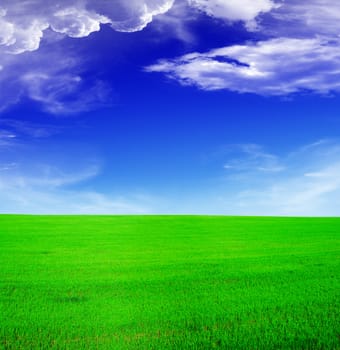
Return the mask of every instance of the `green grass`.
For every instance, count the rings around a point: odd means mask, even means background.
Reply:
[[[340,349],[340,258],[340,218],[283,218],[160,216],[92,216],[88,217],[18,216],[0,216],[0,349],[7,349],[182,349],[314,349]]]

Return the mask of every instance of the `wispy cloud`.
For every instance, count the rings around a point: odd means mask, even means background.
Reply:
[[[77,172],[66,172],[59,168],[45,164],[38,167],[31,173],[22,170],[22,164],[2,164],[0,167],[0,213],[7,213],[57,214],[145,214],[151,211],[148,201],[140,197],[131,195],[129,196],[111,195],[93,190],[76,188],[80,185],[89,181],[100,174],[100,168],[96,165]]]
[[[112,93],[110,88],[106,82],[98,80],[90,81],[85,81],[80,75],[76,75],[67,71],[62,72],[39,71],[31,71],[23,75],[20,82],[25,89],[26,95],[32,100],[39,103],[43,108],[47,112],[58,115],[63,114],[74,114],[89,111],[99,107],[108,106],[112,103]]]
[[[220,197],[220,204],[224,203],[225,213],[252,215],[282,215],[335,216],[340,215],[340,158],[339,154],[340,146],[338,142],[327,140],[307,145],[284,156],[274,158],[279,162],[284,165],[275,176],[263,176],[259,173],[255,175],[252,162],[246,163],[242,157],[239,161],[242,166],[238,171],[239,176],[226,178],[229,186],[235,186],[236,190],[227,190],[226,198]]]
[[[71,168],[45,162],[36,163],[24,162],[19,160],[15,163],[7,160],[0,165],[0,213],[99,214],[145,214],[154,213],[252,215],[322,216],[340,216],[340,143],[335,140],[321,140],[280,155],[267,151],[264,147],[254,144],[233,145],[225,148],[223,155],[224,161],[220,163],[220,178],[207,180],[206,185],[190,189],[179,196],[165,191],[161,196],[148,195],[137,193],[113,193],[107,187],[105,192],[96,189],[95,180],[103,172],[99,164],[87,161],[83,167]]]
[[[7,87],[0,97],[0,111],[5,109],[17,103],[24,98],[29,99],[37,103],[43,110],[52,114],[64,115],[89,111],[94,109],[111,105],[113,102],[113,94],[112,89],[109,84],[95,77],[88,76],[84,79],[85,64],[84,60],[74,54],[65,51],[59,45],[51,43],[47,43],[38,51],[26,53],[20,56],[16,55],[6,55],[2,57],[6,62],[5,66],[0,74],[0,84]],[[48,55],[49,59],[45,60]],[[24,56],[24,61],[21,56]]]
[[[3,171],[8,171],[16,168],[17,166],[18,165],[14,162],[10,163],[4,163],[0,165],[0,172]]]
[[[228,155],[229,161],[224,165],[224,169],[234,172],[252,171],[257,172],[266,172],[271,173],[283,171],[285,167],[280,161],[279,157],[276,156],[265,151],[260,145],[254,144],[242,144],[228,147],[226,151]]]
[[[16,143],[16,134],[10,131],[6,130],[1,130],[0,133],[0,151],[4,149],[7,149],[11,147]]]
[[[0,134],[0,213],[64,214],[115,214],[146,213],[151,210],[148,198],[129,194],[123,195],[98,191],[93,185],[102,172],[100,160],[82,147],[81,159],[77,150],[68,149],[67,153],[60,154],[60,150],[46,140],[41,133],[36,134],[31,131],[32,125],[27,126],[20,123],[11,123],[11,120],[7,120],[6,127],[10,126],[14,130],[6,130],[3,122]],[[26,138],[31,140],[28,144]],[[33,137],[35,142],[31,142]]]
[[[339,5],[336,1],[330,0],[302,0],[298,1],[292,0],[284,0],[279,7],[270,12],[263,21],[261,30],[264,30],[268,32],[272,35],[278,36],[303,37],[319,35],[330,37],[337,37],[340,29],[340,10]]]
[[[12,139],[17,138],[17,134],[34,138],[44,138],[60,133],[63,129],[63,127],[49,124],[50,123],[41,123],[31,122],[23,120],[0,118],[0,127],[3,129],[0,135],[3,133],[9,136],[6,136]]]

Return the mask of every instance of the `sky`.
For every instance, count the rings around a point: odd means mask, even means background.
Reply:
[[[186,214],[310,216],[340,216],[340,7],[335,0],[130,0],[2,0],[0,4],[0,213],[55,214]]]

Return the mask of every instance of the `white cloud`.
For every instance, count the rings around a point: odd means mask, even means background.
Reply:
[[[17,103],[23,98],[27,98],[39,104],[43,110],[53,114],[72,114],[80,112],[87,111],[100,107],[111,105],[113,100],[112,88],[105,82],[96,78],[87,77],[87,79],[83,79],[84,67],[84,63],[82,59],[74,54],[60,49],[59,46],[52,43],[46,43],[40,50],[32,52],[27,52],[20,55],[1,55],[5,64],[3,69],[0,73],[0,83],[6,87],[0,97],[0,111],[5,109]]]
[[[115,31],[132,32],[141,30],[158,17],[161,24],[173,28],[177,36],[187,41],[194,39],[184,24],[183,13],[188,14],[187,8],[194,8],[227,22],[244,21],[250,31],[259,23],[262,33],[278,37],[258,42],[221,48],[204,53],[193,53],[174,60],[163,60],[147,69],[162,72],[186,85],[194,85],[206,90],[226,89],[243,93],[247,92],[265,95],[284,95],[307,90],[322,93],[339,90],[339,29],[340,11],[336,3],[330,0],[275,1],[271,0],[185,0],[175,2],[174,0],[134,0],[130,1],[118,0],[87,0],[57,1],[27,0],[21,1],[20,6],[10,0],[2,0],[0,7],[0,81],[8,87],[1,95],[0,110],[19,101],[21,96],[25,95],[43,105],[46,111],[58,114],[76,112],[92,108],[99,99],[101,105],[109,92],[102,82],[91,82],[93,88],[84,93],[80,103],[74,100],[77,92],[86,90],[80,74],[70,72],[74,65],[67,69],[56,59],[59,70],[24,70],[21,78],[9,74],[9,70],[15,71],[19,61],[30,64],[22,54],[39,49],[42,38],[52,31],[75,38],[85,37],[100,29],[102,24],[109,24]],[[73,99],[65,104],[63,98],[74,95]],[[170,9],[174,9],[171,15],[166,16]]]
[[[243,212],[246,210],[254,215],[260,214],[265,215],[269,214],[272,215],[325,216],[340,216],[339,208],[340,202],[340,161],[327,170],[329,175],[308,178],[301,176],[294,177],[285,181],[283,180],[274,185],[258,190],[250,190],[242,192],[235,198],[239,205],[239,210]],[[326,170],[320,169],[321,173]]]
[[[340,52],[340,9],[338,4],[331,0],[303,0],[267,1],[189,0],[190,4],[214,17],[230,21],[241,20],[247,23],[248,30],[257,30],[265,38],[260,41],[248,42],[238,45],[219,48],[203,53],[191,53],[176,59],[162,60],[146,69],[150,71],[162,72],[184,85],[194,85],[205,90],[219,90],[224,89],[242,93],[253,93],[263,95],[284,95],[301,92],[313,92],[324,94],[331,92],[339,92]]]
[[[336,0],[302,0],[298,1],[294,0],[285,0],[283,4],[278,8],[273,10],[270,15],[268,21],[264,21],[264,30],[268,31],[277,35],[286,35],[302,37],[318,35],[333,36],[338,37],[340,33],[340,7]]]
[[[100,30],[101,24],[110,24],[115,31],[130,32],[139,31],[145,28],[156,16],[167,13],[174,6],[175,0],[114,0],[110,1],[104,0],[75,0],[71,1],[61,0],[56,2],[51,0],[44,1],[40,0],[21,1],[20,6],[10,0],[2,0],[0,8],[0,46],[3,52],[17,54],[38,49],[45,30],[49,28],[56,32],[77,38],[87,36],[92,33]],[[189,5],[206,13],[211,16],[229,21],[244,21],[250,23],[261,13],[271,11],[276,6],[273,0],[260,0],[256,1],[248,0],[237,1],[233,0],[188,0]]]
[[[120,1],[116,2],[116,6],[112,6],[112,4],[104,0],[96,1],[89,2],[89,6],[97,11],[106,15],[110,18],[110,22],[113,29],[122,32],[130,32],[139,31],[145,28],[152,21],[155,16],[165,13],[171,9],[175,0],[140,0]]]
[[[112,28],[118,31],[132,32],[142,30],[146,25],[152,21],[153,17],[166,12],[172,7],[174,0],[140,0],[126,1],[122,0],[110,1],[103,0],[99,1],[88,0],[58,1],[44,1],[38,0],[22,1],[20,5],[10,0],[2,0],[0,8],[0,46],[5,53],[19,54],[26,51],[32,51],[38,49],[45,30],[49,28],[56,32],[77,38],[81,37],[85,37],[94,32],[100,30],[101,24],[111,24]]]
[[[175,2],[171,9],[167,12],[161,16],[154,18],[153,25],[154,30],[158,31],[158,35],[154,39],[161,41],[171,38],[171,39],[176,38],[185,43],[191,45],[197,41],[197,39],[190,27],[197,19],[197,11],[192,11],[192,8],[188,6],[188,3],[184,1],[175,1]]]
[[[110,101],[110,89],[103,81],[96,81],[92,82],[93,85],[87,88],[82,78],[78,75],[67,73],[57,74],[61,72],[55,72],[47,74],[43,71],[30,71],[21,77],[21,85],[25,88],[26,96],[42,105],[44,110],[53,114],[71,114],[91,110],[102,105],[109,105]]]
[[[19,4],[9,0],[3,0],[0,5],[0,83],[6,87],[0,97],[0,111],[19,102],[24,96],[40,104],[45,111],[54,114],[65,114],[76,113],[90,110],[99,106],[112,104],[112,92],[106,83],[97,79],[82,79],[82,60],[68,52],[61,52],[54,43],[64,36],[76,38],[85,37],[94,32],[100,30],[101,24],[111,24],[114,30],[130,32],[141,30],[152,21],[153,17],[168,11],[173,5],[173,0],[138,0],[126,2],[122,0],[110,1],[93,1],[89,0],[59,1],[24,0]],[[45,45],[41,48],[41,39],[46,36]],[[52,31],[59,35],[51,36]]]
[[[254,20],[261,13],[270,11],[277,6],[275,4],[272,0],[256,0],[258,1],[250,0],[189,0],[189,4],[194,7],[195,7],[211,16],[229,21],[242,21],[249,22]]]
[[[0,11],[0,43],[4,52],[18,54],[27,51],[31,51],[35,50],[39,47],[40,41],[43,35],[43,31],[48,28],[48,23],[43,19],[38,17],[29,19],[29,12],[28,14],[28,18],[25,18],[24,13],[13,17],[11,15],[11,10],[5,2],[1,4]],[[18,6],[16,5],[10,7]]]
[[[155,23],[154,27],[161,29],[160,40],[170,35],[179,39],[186,43],[193,44],[197,39],[194,33],[190,30],[190,26],[201,18],[199,12],[204,13],[213,18],[221,20],[221,23],[231,24],[240,21],[245,23],[247,29],[251,30],[255,30],[257,26],[257,22],[261,14],[266,13],[279,6],[272,0],[260,0],[256,1],[248,0],[240,0],[236,1],[232,0],[185,0],[180,1],[176,0],[170,10],[166,12],[161,16],[154,18]]]
[[[225,89],[242,93],[254,93],[264,95],[284,95],[304,91],[311,91],[324,94],[334,91],[340,91],[340,40],[329,40],[320,38],[306,39],[278,38],[255,43],[236,45],[217,49],[204,53],[193,53],[171,60],[163,60],[145,69],[150,72],[161,72],[185,85],[194,85],[205,90],[216,90]]]
[[[26,51],[35,51],[39,48],[43,37],[49,36],[51,32],[58,33],[58,40],[65,35],[76,38],[85,37],[100,30],[102,24],[110,25],[116,31],[129,32],[140,31],[156,18],[159,25],[168,28],[174,28],[171,32],[178,37],[188,42],[195,40],[186,26],[185,16],[191,19],[198,13],[187,9],[197,9],[226,22],[243,21],[249,30],[253,30],[260,23],[259,31],[279,38],[217,49],[204,53],[193,53],[174,60],[163,60],[147,69],[162,72],[186,85],[194,85],[206,90],[226,89],[243,93],[247,92],[265,95],[284,95],[307,90],[323,93],[340,90],[338,80],[339,70],[339,26],[340,12],[335,3],[328,0],[297,1],[289,0],[282,2],[271,0],[184,0],[175,2],[174,0],[134,0],[130,1],[118,0],[87,0],[57,1],[27,0],[21,1],[20,6],[10,0],[2,0],[0,7],[0,82],[8,87],[0,97],[0,111],[20,101],[22,96],[26,96],[42,105],[47,112],[58,114],[75,113],[105,104],[105,99],[109,99],[110,91],[102,81],[85,82],[71,58],[69,68],[64,63],[66,58],[53,52],[45,52],[40,55],[45,61],[41,68],[27,69],[32,63]],[[79,92],[82,97],[79,102],[76,97]],[[55,67],[48,63],[54,61]],[[88,83],[93,86],[89,90]],[[294,39],[294,33],[299,37]]]
[[[100,24],[108,23],[110,21],[106,17],[98,15],[98,14],[88,11],[83,8],[69,7],[55,11],[53,18],[50,21],[50,26],[53,31],[64,34],[74,38],[86,37],[92,33],[100,30]]]

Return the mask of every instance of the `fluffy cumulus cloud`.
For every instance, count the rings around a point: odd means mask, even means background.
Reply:
[[[243,21],[247,22],[252,21],[261,13],[267,12],[273,9],[276,5],[273,1],[269,0],[260,0],[256,1],[250,0],[189,0],[190,5],[197,8],[202,11],[206,12],[210,16],[231,21]]]
[[[64,34],[75,38],[88,36],[91,33],[100,30],[100,25],[110,23],[115,30],[128,31],[135,31],[140,30],[152,21],[153,16],[163,13],[169,10],[173,4],[173,0],[146,0],[142,1],[138,0],[128,2],[117,0],[108,1],[106,0],[92,1],[88,0],[66,1],[53,1],[49,0],[43,1],[39,0],[21,1],[19,6],[15,2],[8,0],[3,0],[0,5],[0,44],[1,52],[17,54],[27,51],[32,51],[38,49],[40,42],[45,30],[49,28],[56,32]]]
[[[1,27],[0,42],[5,53],[18,54],[27,51],[33,51],[39,48],[40,42],[43,36],[43,32],[50,26],[54,31],[74,37],[88,36],[91,32],[100,30],[100,23],[105,22],[105,18],[81,8],[70,7],[61,9],[54,8],[49,9],[47,4],[45,11],[40,14],[38,9],[42,6],[34,1],[28,4],[24,1],[21,7],[14,5],[3,3],[0,12],[0,29]]]
[[[171,9],[175,0],[132,0],[128,1],[118,0],[111,1],[105,0],[101,0],[97,1],[89,1],[87,6],[95,11],[104,15],[109,18],[109,22],[114,30],[126,32],[130,32],[142,30],[148,24],[152,21],[155,16],[165,13]]]
[[[110,24],[114,30],[126,32],[130,32],[142,30],[158,15],[165,14],[173,7],[175,0],[101,0],[95,1],[91,0],[55,1],[27,0],[21,1],[20,6],[9,0],[3,0],[0,6],[0,45],[5,52],[18,53],[37,49],[45,30],[49,28],[56,32],[77,38],[88,36],[91,32],[100,31],[100,24]],[[272,0],[261,0],[256,2],[249,0],[236,1],[232,0],[215,0],[211,1],[201,0],[188,0],[189,5],[215,17],[232,21],[242,20],[251,21],[261,13],[270,11],[275,5]]]
[[[340,92],[340,40],[321,38],[300,39],[290,38],[276,38],[269,40],[242,45],[231,46],[217,49],[204,53],[194,53],[170,60],[162,60],[146,69],[147,71],[162,72],[185,85],[195,85],[202,89],[209,90],[226,89],[243,93],[253,93],[265,95],[284,95],[304,91],[312,91],[324,94],[333,91]]]
[[[115,0],[109,1],[105,0],[97,1],[84,0],[74,1],[53,1],[49,0],[45,1],[38,0],[22,1],[19,6],[12,1],[4,0],[0,6],[0,44],[3,51],[16,54],[37,49],[43,36],[44,31],[49,28],[56,32],[64,34],[76,38],[88,36],[91,32],[100,31],[100,24],[111,24],[114,30],[131,32],[143,29],[147,24],[151,22],[154,16],[167,12],[173,5],[173,0],[141,0],[129,1]]]
[[[3,0],[0,4],[0,84],[7,87],[2,90],[0,98],[0,111],[19,102],[23,97],[27,97],[36,102],[40,103],[45,111],[57,114],[75,113],[88,110],[99,106],[109,104],[112,95],[110,90],[104,82],[96,80],[86,79],[81,75],[82,63],[80,58],[71,57],[70,53],[57,51],[58,45],[41,48],[42,38],[48,36],[47,42],[57,42],[64,36],[75,38],[85,37],[96,31],[100,30],[102,24],[110,24],[114,30],[129,32],[141,30],[152,21],[153,17],[168,11],[173,5],[173,0],[137,0],[133,1],[113,0],[90,1],[92,0],[57,1],[25,0],[20,2],[20,6],[15,2],[8,0]],[[50,33],[58,33],[53,37]]]
[[[10,13],[10,11],[5,4],[1,4],[0,13],[0,42],[2,51],[15,54],[21,53],[28,50],[29,51],[36,50],[39,46],[40,41],[43,35],[43,31],[48,28],[48,24],[43,20],[38,19],[26,20],[23,13],[20,15],[15,15],[13,19]]]

